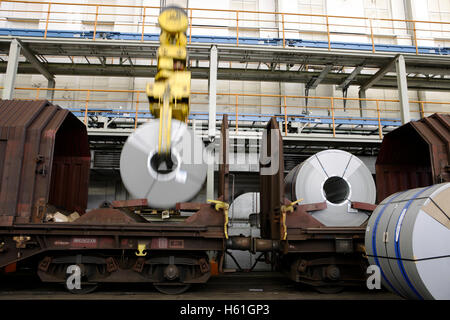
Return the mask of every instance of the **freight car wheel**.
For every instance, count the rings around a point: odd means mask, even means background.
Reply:
[[[71,287],[74,287],[74,278],[70,279],[76,275],[70,273],[75,271],[69,269],[72,265],[65,265],[66,275],[64,285],[67,290],[71,293],[76,294],[87,294],[93,292],[98,288],[99,284],[95,282],[90,282],[89,279],[90,278],[98,273],[97,266],[93,264],[86,264],[80,263],[75,266],[78,266],[81,274],[79,274],[80,279],[79,280],[80,289],[73,288],[69,288],[68,284],[70,281]]]
[[[190,284],[174,283],[157,283],[159,284],[154,284],[154,287],[161,293],[170,295],[174,295],[181,294],[185,292],[189,289],[191,285]]]
[[[325,294],[334,294],[342,292],[344,289],[344,287],[342,286],[318,286],[314,289],[320,293]]]
[[[91,284],[83,284],[82,282],[81,287],[81,289],[69,289],[65,283],[65,287],[70,293],[75,294],[88,294],[93,292],[97,289],[99,285],[95,283]]]

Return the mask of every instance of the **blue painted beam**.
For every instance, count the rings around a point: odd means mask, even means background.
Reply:
[[[51,30],[47,30],[47,38],[58,38],[93,39],[93,31],[52,30]],[[45,30],[33,29],[0,28],[0,36],[33,37],[44,37]],[[143,34],[139,33],[131,33],[104,31],[96,31],[96,38],[100,39],[121,40],[141,40]],[[190,40],[195,43],[236,44],[236,37],[220,36],[192,35]],[[239,43],[243,45],[252,45],[283,46],[283,39],[277,38],[239,37]],[[323,48],[324,49],[328,48],[328,41],[320,41],[300,39],[285,39],[285,43],[287,47]],[[380,52],[411,53],[416,53],[416,46],[407,45],[375,44],[375,51]],[[332,49],[340,49],[364,51],[372,51],[372,46],[370,43],[336,42],[334,41],[330,44]],[[421,54],[450,55],[450,47],[441,47],[419,46],[417,51]],[[159,41],[159,34],[144,34],[144,41]]]
[[[309,116],[288,114],[287,116],[288,122],[301,123],[328,124],[333,124],[333,118],[326,116]],[[343,124],[348,125],[367,125],[378,126],[378,118],[365,118],[342,116],[335,116],[334,121],[335,125]],[[135,113],[131,112],[127,113],[122,111],[99,109],[91,109],[87,112],[89,117],[101,116],[110,118],[135,119]],[[272,116],[276,116],[279,123],[284,123],[284,114],[269,114],[265,115],[257,114],[240,114],[237,121],[257,122],[267,122]],[[401,125],[401,119],[381,118],[380,122],[382,126],[392,126],[396,127]],[[208,114],[200,112],[191,112],[189,116],[190,120],[194,119],[199,120],[208,120]],[[219,112],[217,114],[217,120],[222,120],[223,114],[228,114],[230,121],[235,121],[237,116],[233,113]],[[68,109],[71,111],[78,117],[84,117],[85,113],[82,109]],[[139,119],[150,119],[154,117],[150,114],[146,113],[137,115]]]

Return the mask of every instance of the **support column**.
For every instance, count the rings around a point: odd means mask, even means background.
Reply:
[[[9,53],[6,73],[4,82],[4,86],[2,95],[2,99],[12,99],[14,90],[16,75],[17,75],[18,65],[20,53],[20,49],[18,41],[15,38],[11,41]]]
[[[212,141],[207,148],[208,165],[207,172],[206,194],[206,200],[210,200],[214,199],[214,144]]]
[[[425,113],[424,111],[425,107],[423,102],[421,101],[427,101],[426,92],[427,91],[419,90],[418,89],[417,94],[419,103],[418,108],[419,114],[421,119],[425,117]]]
[[[206,184],[207,189],[206,192],[207,199],[214,199],[214,143],[216,131],[216,105],[217,83],[218,54],[216,46],[212,46],[210,52],[210,62],[209,85],[209,99],[208,132],[208,137],[210,142],[211,142],[207,149],[208,155],[207,183]]]
[[[360,115],[361,117],[365,117],[366,115],[367,105],[367,101],[363,100],[359,100]],[[358,93],[359,98],[362,99],[366,99],[366,90],[364,90],[360,89]]]
[[[47,90],[47,100],[51,102],[54,98],[54,90]],[[46,86],[50,89],[54,89],[55,87],[55,80],[54,78],[50,80],[48,80],[48,85]]]
[[[216,127],[216,104],[217,82],[217,76],[218,60],[217,47],[212,45],[210,52],[210,63],[209,86],[209,110],[208,133],[209,141],[213,141],[215,139]]]
[[[405,63],[403,55],[398,55],[395,61],[397,77],[397,83],[399,95],[400,105],[400,110],[402,125],[411,121],[410,115],[410,111],[408,95],[407,80]]]

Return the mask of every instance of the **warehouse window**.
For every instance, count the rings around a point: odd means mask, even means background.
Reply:
[[[259,37],[259,18],[257,13],[253,13],[239,12],[239,36],[255,37]],[[254,0],[232,0],[230,6],[230,10],[249,11],[258,11],[258,1]],[[230,26],[232,29],[236,28],[236,20],[230,22]],[[235,19],[235,14],[232,14],[232,19]]]
[[[390,0],[364,0],[364,17],[375,19],[372,21],[373,25],[373,33],[380,35],[394,35],[393,22],[391,21],[377,20],[380,19],[390,19],[392,18],[390,6]]]
[[[84,6],[82,9],[82,25],[84,30],[93,30],[95,23],[97,31],[117,31],[126,31],[130,32],[135,31],[129,24],[133,24],[134,20],[135,9],[123,7],[112,7],[106,5],[128,5],[128,2],[100,0],[93,2],[89,0],[85,0],[85,4],[100,4],[97,18],[96,16],[96,6]],[[101,33],[98,37],[102,37]],[[129,28],[129,30],[125,29]]]
[[[189,1],[187,0],[160,0],[160,7],[162,8],[172,6],[177,6],[183,8],[188,8],[189,6]]]
[[[450,20],[450,1],[446,0],[428,0],[428,8],[430,17],[429,21],[436,21],[449,22]]]
[[[17,28],[38,29],[40,20],[41,19],[45,18],[45,15],[37,12],[43,11],[44,5],[40,4],[29,4],[15,3],[1,2],[0,6],[2,10],[2,17],[0,20],[0,26],[10,28]]]
[[[387,19],[391,18],[390,4],[390,0],[364,0],[364,16],[368,18],[376,18]]]
[[[428,0],[429,20],[437,22],[450,22],[450,0]],[[449,39],[450,25],[449,23],[443,23],[441,24],[435,23],[430,24],[430,29],[433,30],[432,33],[433,37],[438,38],[444,38]]]
[[[300,0],[298,1],[299,13],[306,14],[324,14],[325,12],[325,0]]]
[[[298,0],[297,5],[298,9],[297,12],[301,14],[306,14],[299,16],[294,16],[291,18],[286,19],[289,20],[295,19],[299,23],[299,30],[304,31],[306,30],[311,31],[322,32],[326,32],[326,28],[325,25],[326,21],[323,17],[307,16],[310,15],[317,15],[326,14],[326,7],[325,0]],[[315,34],[308,35],[303,33],[302,36],[307,38],[316,39],[314,36]],[[291,28],[296,25],[290,24],[285,27]]]
[[[321,17],[309,16],[310,15],[317,15],[326,14],[326,4],[325,0],[297,0],[297,8],[296,12],[303,15],[295,16],[286,16],[285,19],[288,23],[286,23],[286,29],[296,29],[299,33],[297,37],[309,39],[319,40],[323,37],[323,33],[326,33],[326,22],[325,18]]]
[[[231,0],[231,9],[234,10],[249,10],[249,11],[253,10],[257,10],[257,7],[258,5],[256,0]]]

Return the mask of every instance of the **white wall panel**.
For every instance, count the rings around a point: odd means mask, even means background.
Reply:
[[[318,24],[325,22],[324,18],[289,14],[321,14],[402,19],[406,18],[402,0],[394,0],[235,0],[219,1],[189,0],[189,8],[207,8],[223,10],[238,10],[274,12],[278,6],[278,10],[285,13],[285,37],[320,40],[326,41],[326,26]],[[56,88],[128,90],[145,90],[145,85],[154,79],[139,78],[135,79],[121,78],[56,76]],[[1,21],[0,27],[45,28],[47,6],[42,4],[24,4],[1,2],[2,15],[9,19]],[[93,23],[95,16],[87,13],[95,13],[95,7],[53,5],[49,29],[72,30],[93,30]],[[125,8],[110,7],[101,9],[96,30],[142,32],[142,8]],[[193,34],[235,36],[236,32],[235,14],[222,11],[212,11],[196,10],[194,14],[194,23]],[[238,93],[304,95],[304,84],[285,84],[262,82],[218,81],[218,93]],[[241,13],[239,36],[282,37],[281,17],[271,14]],[[414,19],[439,21],[450,21],[450,2],[446,0],[412,0],[412,11]],[[261,97],[248,96],[239,98],[239,112],[252,113],[284,113],[284,100],[279,97]],[[403,22],[373,24],[376,43],[413,44]],[[136,109],[136,95],[131,93],[108,93],[91,93],[90,100],[118,100],[109,102],[95,101],[88,102],[90,108],[120,108],[132,110]],[[427,29],[418,31],[419,45],[449,45],[450,25],[421,24],[420,28]],[[69,107],[85,107],[86,92],[74,92],[56,91],[55,96],[56,103]],[[45,88],[48,81],[42,76],[19,75],[17,79],[17,87]],[[370,29],[366,22],[366,26],[357,31],[364,34],[332,35],[332,41],[369,42]],[[329,100],[308,98],[309,111],[318,115],[328,115]],[[95,3],[146,6],[159,6],[159,0],[123,1],[91,0],[84,3]],[[159,9],[146,8],[145,33],[159,33],[159,29],[155,25]],[[346,111],[338,109],[344,106],[341,100],[335,99],[336,115],[359,115],[359,104],[356,100],[347,102]],[[336,90],[331,86],[319,85],[316,89],[309,92],[309,96],[327,96],[342,97],[342,91]],[[218,95],[218,111],[235,112],[235,96]],[[369,89],[366,98],[398,99],[396,90],[379,90]],[[289,98],[286,103],[290,106],[288,113],[303,113],[306,102],[304,98]],[[191,110],[196,111],[207,111],[207,95],[194,95],[192,97]],[[351,33],[356,22],[349,19],[336,19],[329,22],[348,25],[331,27],[331,31],[338,31]],[[450,93],[424,92],[421,99],[432,100],[450,100]],[[386,110],[398,110],[398,104],[391,102],[379,102],[384,116],[399,116],[396,112],[390,113]],[[208,89],[206,80],[192,80],[192,91],[206,93]],[[449,111],[450,106],[443,104],[424,105],[426,111]],[[16,98],[36,98],[36,92],[16,90]],[[139,110],[149,110],[145,94],[140,94]],[[376,116],[376,105],[369,101],[367,115]],[[358,97],[358,88],[351,86],[348,92],[348,97]],[[414,100],[418,99],[417,92],[409,91],[410,98]],[[233,62],[232,67],[245,68],[245,64]],[[410,108],[417,111],[420,105],[412,103]],[[214,23],[224,27],[219,29],[210,28]],[[45,97],[46,93],[43,89],[38,97]],[[83,58],[75,58],[76,62],[85,62]],[[200,66],[208,67],[208,62],[201,62]],[[25,12],[8,12],[8,10],[20,10]],[[17,17],[26,18],[20,22]],[[71,2],[68,0],[60,0],[59,2]],[[222,63],[219,67],[228,67]],[[438,30],[430,32],[430,28]],[[65,10],[71,14],[64,14]],[[268,68],[262,64],[261,68]],[[0,83],[4,80],[0,76]]]

